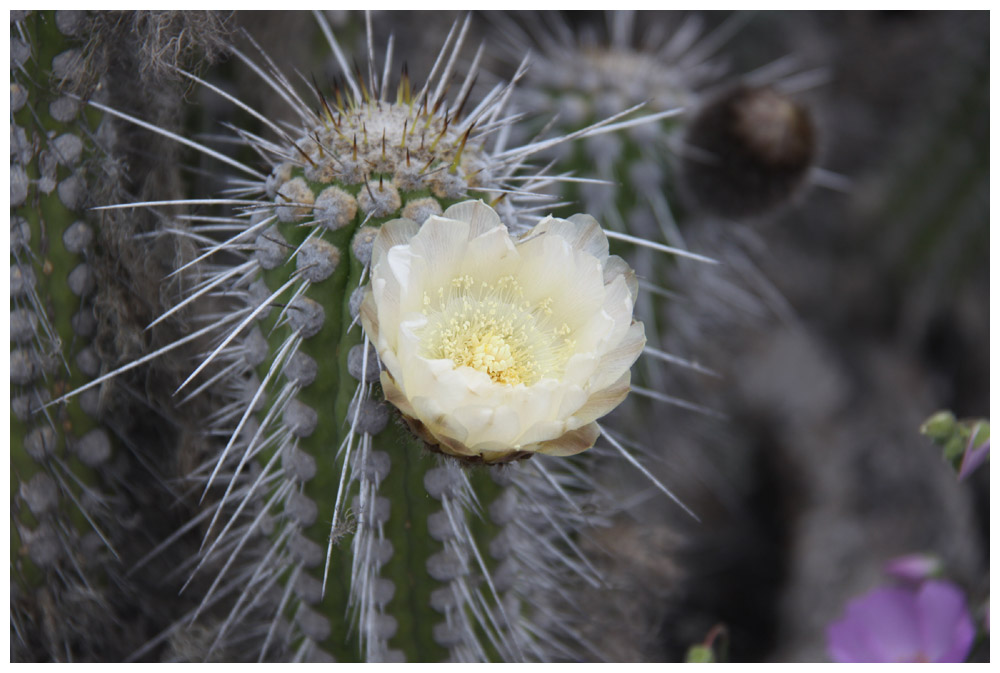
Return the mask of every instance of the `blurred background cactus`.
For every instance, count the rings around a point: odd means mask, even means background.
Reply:
[[[962,416],[987,416],[986,207],[984,77],[988,40],[976,14],[733,15],[714,14],[477,16],[405,15],[12,12],[11,20],[11,385],[12,659],[21,660],[680,660],[722,626],[732,660],[823,660],[823,629],[889,558],[914,551],[937,553],[974,602],[985,597],[987,469],[959,484],[918,431],[921,420],[943,406]],[[656,324],[643,382],[656,414],[622,410],[629,432],[615,432],[585,462],[542,458],[486,471],[428,454],[379,400],[377,361],[356,319],[375,226],[402,215],[418,222],[468,197],[494,203],[509,227],[522,230],[566,200],[563,213],[591,211],[619,240],[645,286],[639,316]],[[644,102],[648,104],[611,124],[661,112],[653,123],[547,144]],[[624,239],[628,235],[716,257],[722,266],[670,258]],[[505,40],[538,52],[524,63],[495,58]],[[905,207],[914,191],[935,196],[934,218]],[[39,413],[39,406],[97,379],[98,384]],[[656,486],[673,490],[701,523],[664,497]],[[628,449],[651,471],[645,476],[621,455]],[[721,173],[691,148],[724,160]],[[895,107],[900,100],[933,100],[932,106]],[[115,626],[95,634],[93,614]],[[919,80],[901,71],[951,73]],[[611,185],[552,179],[567,174]],[[226,63],[206,68],[231,43]],[[861,64],[881,58],[880,76]],[[933,283],[913,268],[935,268]],[[922,501],[905,496],[918,482]]]
[[[102,567],[117,556],[112,539],[116,511],[114,493],[101,477],[112,455],[112,437],[98,421],[100,401],[96,392],[59,408],[45,408],[46,403],[100,371],[101,361],[92,343],[97,328],[92,309],[97,276],[90,262],[95,232],[84,216],[88,193],[88,170],[101,150],[96,118],[81,114],[80,105],[69,94],[82,77],[81,54],[73,35],[81,29],[79,13],[59,17],[11,16],[11,258],[10,369],[11,391],[11,521],[12,655],[31,652],[32,647],[93,657],[102,647],[87,637],[86,619],[58,619],[58,613],[72,604],[77,615],[89,608],[96,614],[105,613],[107,576]]]
[[[155,69],[191,46],[181,34],[194,16],[141,14],[92,15],[84,12],[11,12],[11,572],[12,658],[18,660],[100,660],[121,658],[123,649],[146,642],[157,621],[168,619],[176,607],[149,600],[145,576],[129,574],[132,565],[169,524],[177,497],[165,483],[176,475],[176,447],[183,435],[183,422],[175,418],[169,396],[155,391],[158,376],[171,368],[143,369],[61,403],[54,402],[68,391],[80,388],[123,362],[135,361],[164,333],[143,333],[150,316],[161,309],[160,282],[178,248],[151,245],[136,235],[151,226],[148,218],[97,217],[89,208],[156,182],[162,185],[178,172],[169,151],[150,161],[156,148],[148,145],[138,154],[107,117],[83,104],[86,99],[121,100],[136,96],[137,81],[158,87],[159,95],[143,97],[150,113],[177,111],[179,91],[165,84]],[[151,51],[158,39],[164,49]]]

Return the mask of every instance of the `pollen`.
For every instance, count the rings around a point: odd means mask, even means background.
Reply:
[[[428,321],[421,338],[423,356],[433,359],[450,359],[456,367],[468,367],[486,374],[496,383],[510,385],[531,385],[544,377],[561,376],[573,345],[568,324],[552,322],[552,299],[547,298],[534,304],[524,298],[523,288],[513,276],[504,276],[495,280],[475,280],[470,275],[456,276],[434,293],[424,293],[423,302]]]

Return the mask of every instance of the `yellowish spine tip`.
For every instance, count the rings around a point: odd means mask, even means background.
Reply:
[[[314,161],[310,157],[298,144],[293,142],[292,144],[302,157],[311,165],[315,167],[316,165]]]
[[[324,111],[326,119],[325,125],[328,129],[334,123],[333,116],[329,106],[314,76],[311,76],[314,89]]]
[[[439,141],[443,138],[447,131],[450,123],[450,119],[446,117],[442,129],[438,135],[432,143],[429,149],[432,153],[434,151]]]
[[[321,158],[325,158],[325,153],[321,139],[318,134],[319,133],[314,132],[310,136],[317,146],[317,150]]]
[[[471,126],[463,135],[454,158],[450,166],[449,171],[451,174],[455,174],[460,163],[463,152],[468,139],[472,130]]]
[[[366,86],[360,68],[355,61],[355,72],[356,78],[360,86],[363,100],[364,103],[369,104],[373,101],[369,92]]]

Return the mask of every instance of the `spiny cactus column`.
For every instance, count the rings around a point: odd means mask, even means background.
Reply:
[[[18,365],[12,383],[12,593],[15,659],[119,660],[171,620],[179,604],[136,594],[146,577],[128,574],[133,560],[147,551],[150,539],[184,508],[176,507],[164,515],[171,466],[177,458],[175,407],[165,405],[153,410],[146,395],[164,370],[139,369],[148,388],[132,387],[137,378],[113,381],[101,377],[120,359],[142,355],[143,345],[161,337],[159,330],[143,332],[142,310],[158,306],[161,262],[146,238],[128,234],[147,227],[141,216],[116,219],[90,210],[93,205],[143,187],[153,166],[156,184],[171,182],[177,168],[170,152],[159,152],[149,164],[141,160],[152,146],[130,147],[135,133],[119,134],[113,120],[84,102],[141,99],[139,108],[164,113],[175,89],[162,77],[184,57],[195,54],[206,60],[221,31],[219,17],[205,13],[136,12],[114,13],[63,12],[11,13],[12,119],[11,360]],[[183,254],[167,236],[159,240],[155,250],[172,262]],[[192,437],[185,445],[198,445],[202,438]]]
[[[508,168],[484,152],[485,138],[495,129],[505,90],[499,87],[473,111],[465,109],[474,78],[469,76],[454,102],[447,101],[443,90],[462,40],[456,39],[447,65],[440,58],[435,82],[415,91],[404,69],[394,102],[385,101],[384,84],[352,74],[327,97],[317,90],[319,114],[315,116],[277,72],[266,73],[240,53],[236,55],[297,109],[304,125],[296,137],[262,118],[279,139],[273,143],[252,138],[249,144],[273,159],[273,169],[245,193],[260,200],[241,200],[242,214],[226,220],[236,235],[205,250],[240,255],[239,263],[205,266],[202,279],[183,304],[200,297],[239,298],[233,310],[205,317],[219,337],[182,389],[211,390],[229,400],[211,420],[211,430],[227,438],[217,463],[205,466],[194,478],[213,496],[204,518],[206,540],[197,568],[228,558],[202,600],[203,607],[237,590],[230,618],[221,624],[207,654],[238,637],[252,608],[268,604],[273,617],[261,627],[265,635],[256,657],[280,656],[287,646],[298,658],[379,659],[406,657],[419,660],[511,658],[520,656],[501,632],[517,628],[499,623],[496,589],[483,590],[488,558],[469,545],[490,526],[468,519],[475,501],[499,491],[485,475],[469,474],[448,458],[438,465],[380,400],[377,358],[358,326],[358,313],[374,235],[384,221],[404,216],[418,222],[475,193],[494,201],[500,192],[493,172]],[[271,548],[256,557],[261,529],[270,531]]]
[[[11,386],[12,648],[29,658],[46,651],[57,658],[91,656],[101,641],[87,635],[93,624],[82,624],[72,615],[48,614],[70,610],[67,603],[82,599],[99,604],[87,608],[87,614],[102,614],[103,565],[116,556],[107,532],[112,501],[100,476],[112,455],[113,440],[97,420],[99,391],[92,390],[67,403],[46,407],[49,402],[98,375],[101,363],[90,341],[97,327],[90,300],[95,289],[95,272],[88,260],[95,235],[83,208],[87,200],[87,168],[97,151],[99,113],[82,110],[77,99],[60,91],[81,78],[81,54],[73,37],[81,27],[81,12],[15,13],[11,16],[11,342],[10,365]]]
[[[478,198],[494,204],[509,229],[523,233],[547,205],[533,206],[550,177],[516,174],[528,156],[573,137],[601,132],[615,117],[557,139],[504,149],[509,122],[504,116],[511,85],[498,85],[472,106],[473,70],[450,99],[447,86],[470,23],[453,27],[424,87],[413,88],[404,69],[394,100],[388,95],[388,66],[381,77],[350,70],[338,44],[325,29],[345,79],[330,92],[316,87],[316,104],[308,105],[284,76],[233,49],[240,66],[251,70],[299,116],[298,129],[281,126],[192,74],[187,76],[229,100],[260,122],[271,139],[239,130],[240,141],[268,162],[264,170],[230,159],[187,138],[183,142],[241,171],[226,198],[200,200],[199,205],[232,207],[228,215],[190,216],[189,236],[204,248],[197,261],[183,268],[194,280],[171,313],[203,301],[212,307],[183,341],[205,338],[212,342],[179,390],[184,399],[203,393],[219,403],[205,423],[206,435],[220,438],[219,452],[189,476],[206,503],[202,512],[161,546],[162,550],[191,529],[203,534],[202,551],[181,569],[205,580],[199,607],[134,656],[139,657],[171,634],[209,632],[190,640],[205,647],[189,656],[239,658],[468,660],[577,658],[580,645],[570,620],[560,610],[573,601],[557,599],[575,578],[594,584],[601,580],[573,541],[574,533],[596,519],[583,504],[602,497],[584,470],[565,459],[558,468],[540,456],[524,464],[476,470],[426,451],[383,401],[377,356],[363,335],[358,318],[375,236],[386,221],[405,217],[415,226],[459,201]],[[94,104],[109,115],[138,121],[106,106]],[[636,462],[610,434],[612,449]],[[249,633],[258,638],[252,652],[244,646]],[[214,605],[228,610],[217,620]]]
[[[468,179],[475,181],[479,150],[465,147],[472,129],[455,114],[453,120],[434,112],[442,100],[415,101],[405,75],[396,103],[378,102],[361,82],[361,97],[334,95],[341,103],[322,101],[325,117],[286,150],[294,159],[277,166],[266,183],[273,207],[255,211],[256,226],[264,228],[255,240],[254,260],[264,271],[262,284],[252,286],[267,297],[260,304],[270,314],[260,325],[269,338],[258,375],[275,392],[262,411],[262,434],[277,426],[274,449],[264,453],[309,456],[316,468],[313,476],[300,472],[284,503],[286,519],[282,534],[298,536],[300,546],[318,545],[324,554],[291,557],[299,606],[294,617],[306,638],[345,658],[344,635],[352,629],[343,605],[353,606],[368,660],[388,656],[393,635],[412,658],[439,659],[445,652],[434,644],[431,622],[406,609],[385,613],[390,598],[398,605],[430,605],[429,581],[412,577],[414,558],[430,559],[433,543],[426,529],[431,503],[420,486],[432,463],[396,423],[389,427],[390,409],[372,395],[379,368],[373,349],[365,347],[357,321],[358,298],[377,226],[388,219],[403,216],[422,221],[469,193]],[[328,562],[311,568],[327,552],[327,539],[339,546],[347,510],[357,526],[350,555],[335,549]],[[354,469],[358,493],[348,492],[343,472]],[[393,500],[377,495],[382,481]]]

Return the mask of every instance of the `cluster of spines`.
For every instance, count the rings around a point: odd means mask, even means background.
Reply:
[[[180,270],[198,279],[176,307],[203,300],[210,308],[196,317],[205,325],[161,352],[201,337],[212,340],[203,358],[181,387],[186,399],[207,392],[219,402],[206,422],[206,435],[219,437],[220,451],[188,476],[205,503],[202,512],[157,549],[158,553],[192,529],[203,534],[202,551],[176,571],[193,579],[211,571],[215,578],[194,583],[202,593],[200,606],[133,656],[140,657],[165,640],[204,623],[213,624],[204,659],[256,639],[255,657],[396,659],[403,656],[460,660],[573,658],[579,644],[571,625],[542,608],[522,609],[523,601],[538,602],[532,591],[565,592],[568,576],[599,584],[601,578],[572,541],[577,531],[596,522],[575,502],[574,487],[595,496],[592,482],[575,462],[535,460],[508,468],[502,488],[442,457],[437,468],[379,400],[377,359],[356,321],[377,224],[406,211],[402,199],[390,209],[377,205],[391,171],[382,171],[378,187],[362,171],[360,185],[339,184],[361,207],[340,223],[319,202],[331,181],[310,179],[317,162],[309,151],[331,153],[319,137],[309,147],[263,119],[280,136],[276,143],[239,130],[238,137],[273,166],[270,177],[234,160],[224,159],[250,177],[235,182],[229,198],[198,201],[238,209],[234,217],[190,216],[182,232],[205,247],[202,256]],[[502,115],[512,87],[498,84],[468,116],[481,121],[457,136],[443,155],[420,170],[452,173],[475,140],[477,190],[492,197],[511,228],[524,228],[543,206],[530,206],[558,176],[514,176],[529,156],[572,138],[593,135],[615,127],[615,117],[560,138],[504,149],[510,120]],[[318,91],[320,113],[312,112],[276,69],[264,70],[238,52],[233,52],[298,112],[308,135],[320,126],[342,130],[346,116],[385,106],[374,93],[388,89],[345,69],[346,84],[335,107]],[[431,74],[440,73],[434,94],[411,97],[405,74],[399,100],[407,105],[419,100],[428,125],[445,98],[447,82],[469,25],[453,28]],[[470,74],[448,116],[461,110],[476,78]],[[218,159],[223,156],[191,140],[170,136]],[[213,623],[207,609],[222,602],[225,617]],[[471,193],[441,194],[439,208]],[[621,444],[609,437],[613,451],[637,463]],[[349,161],[356,161],[361,150],[352,137]],[[498,139],[491,154],[482,150],[489,135]],[[347,532],[354,532],[350,555],[343,544]],[[101,105],[110,114],[157,129]],[[426,492],[441,505],[431,512]],[[424,619],[426,609],[441,614],[439,619]],[[330,38],[335,53],[344,65],[338,44]]]
[[[202,316],[222,328],[209,353],[182,388],[204,371],[205,380],[188,394],[208,389],[231,400],[219,406],[208,429],[226,442],[219,457],[190,477],[206,491],[216,483],[223,492],[201,517],[207,539],[192,574],[211,560],[260,549],[255,534],[270,526],[272,542],[262,561],[247,553],[249,565],[224,563],[201,602],[206,607],[230,587],[240,591],[212,646],[221,645],[251,606],[250,588],[266,584],[277,589],[275,615],[259,655],[290,646],[301,655],[316,658],[324,648],[341,655],[352,623],[343,615],[345,602],[354,613],[367,659],[394,658],[388,642],[396,627],[384,608],[396,587],[378,572],[394,552],[382,530],[389,514],[386,501],[376,490],[389,471],[388,453],[376,449],[374,441],[389,423],[388,408],[373,399],[372,386],[379,369],[372,349],[363,347],[357,322],[358,292],[370,254],[373,209],[342,227],[325,226],[306,197],[281,200],[281,183],[260,185],[258,192],[279,197],[275,202],[261,202],[245,217],[203,226],[234,225],[238,234],[223,245],[208,245],[209,250],[244,255],[245,261],[232,266],[202,266],[203,282],[195,284],[186,301],[203,298],[224,302],[237,298],[237,311]],[[354,521],[353,561],[345,563],[343,550],[332,549],[342,535],[345,521]],[[317,500],[333,514],[333,531],[327,527],[329,512],[317,523]],[[466,131],[448,164],[456,165],[469,135]],[[301,171],[309,171],[308,157],[303,153]],[[315,410],[332,406],[335,413],[318,414]],[[242,581],[227,588],[226,575]],[[323,546],[318,541],[330,540],[324,564]],[[358,195],[359,202],[371,188],[367,183]],[[282,613],[296,626],[290,633]],[[365,103],[351,101],[356,113]],[[199,236],[198,222],[188,232]],[[412,516],[404,506],[398,517]],[[346,513],[354,491],[352,513]],[[397,435],[389,446],[404,440]]]

